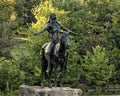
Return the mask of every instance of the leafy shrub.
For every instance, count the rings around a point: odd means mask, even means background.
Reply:
[[[15,60],[7,60],[4,58],[0,58],[0,89],[3,90],[8,90],[9,92],[9,89],[15,89],[19,87],[23,82],[24,84],[24,79],[25,77],[23,72],[19,70],[19,66]]]

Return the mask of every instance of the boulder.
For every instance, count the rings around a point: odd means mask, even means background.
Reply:
[[[80,89],[76,89],[68,87],[61,87],[63,88],[59,87],[55,87],[51,88],[45,87],[43,88],[39,86],[35,86],[21,85],[19,88],[19,96],[82,96],[82,90]]]

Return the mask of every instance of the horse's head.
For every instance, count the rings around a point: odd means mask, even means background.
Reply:
[[[65,31],[65,32],[62,33],[61,40],[61,45],[66,49],[68,49],[70,45],[69,41],[69,37],[70,33]]]

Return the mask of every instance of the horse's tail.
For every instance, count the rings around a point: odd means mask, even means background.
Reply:
[[[42,47],[40,54],[41,60],[42,62],[41,66],[41,70],[45,77],[46,79],[47,77],[47,72],[46,74],[47,66],[48,63],[45,57],[45,48],[47,44],[44,44]]]

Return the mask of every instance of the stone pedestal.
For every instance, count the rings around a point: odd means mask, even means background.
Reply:
[[[74,89],[69,87],[65,87],[61,88],[60,87],[54,88],[56,87],[51,88],[45,87],[46,88],[42,88],[39,86],[33,86],[21,85],[19,88],[19,96],[82,96],[82,90],[80,89]]]

